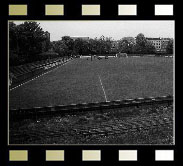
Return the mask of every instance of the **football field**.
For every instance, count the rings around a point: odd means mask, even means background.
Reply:
[[[80,59],[75,59],[62,66],[59,67],[50,72],[16,88],[9,91],[9,105],[10,109],[39,107],[59,105],[65,105],[83,103],[102,102],[104,101],[121,100],[129,98],[146,97],[152,96],[154,97],[168,95],[173,95],[173,58],[155,57],[130,57],[126,58],[112,58],[106,59],[102,58],[101,60],[96,59],[92,61],[86,58]]]

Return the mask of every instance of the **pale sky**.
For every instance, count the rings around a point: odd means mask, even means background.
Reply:
[[[48,31],[50,34],[51,41],[55,41],[60,40],[62,36],[80,36],[93,38],[102,36],[102,35],[106,37],[112,37],[112,39],[117,40],[118,40],[124,37],[136,37],[139,33],[143,33],[146,37],[167,37],[174,38],[174,21],[132,21],[126,21],[122,20],[116,21],[94,21],[90,20],[86,21],[66,21],[60,20],[58,21],[37,21],[43,29],[44,31]],[[14,23],[18,24],[24,22],[22,21],[14,21]]]

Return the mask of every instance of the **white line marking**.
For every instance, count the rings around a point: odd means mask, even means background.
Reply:
[[[102,87],[102,89],[104,93],[104,95],[106,102],[108,102],[107,98],[104,87],[103,86],[100,76],[98,75],[100,82],[100,83]]]
[[[60,65],[52,70],[51,70],[40,75],[30,80],[19,85],[15,87],[10,89],[10,91],[15,89],[19,87],[32,81],[40,77],[41,76],[42,76],[51,72],[60,67],[66,65],[64,64],[68,64],[71,60],[70,60],[66,62],[62,65]]]

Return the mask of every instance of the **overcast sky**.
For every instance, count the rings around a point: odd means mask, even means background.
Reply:
[[[139,33],[143,33],[146,37],[167,37],[174,38],[174,21],[94,21],[88,20],[90,21],[39,21],[41,27],[42,27],[44,31],[48,31],[50,34],[51,41],[53,41],[60,40],[62,36],[83,36],[92,38],[99,37],[102,35],[106,37],[111,37],[115,40],[118,40],[124,37],[129,37],[127,36],[136,37]],[[18,24],[23,22],[13,21]]]

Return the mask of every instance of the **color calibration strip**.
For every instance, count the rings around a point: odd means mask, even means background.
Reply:
[[[156,150],[155,153],[155,161],[174,161],[174,151],[172,150]]]
[[[82,161],[101,161],[101,151],[99,150],[83,150],[82,153]]]
[[[137,15],[137,5],[118,5],[118,15],[123,15],[126,16],[124,15],[128,16],[133,15]]]
[[[28,5],[9,5],[9,15],[12,16],[24,16],[28,15],[27,9],[28,11],[27,6]]]
[[[138,151],[136,150],[119,150],[118,153],[118,161],[138,161]],[[45,155],[45,161],[65,161],[65,151],[63,150],[46,150]],[[101,158],[102,153],[101,150],[82,150],[82,161],[99,161],[103,160]],[[174,150],[155,150],[155,161],[174,161]],[[28,150],[10,150],[9,153],[9,161],[28,161]]]
[[[173,15],[173,5],[155,5],[155,15],[158,16],[165,16],[163,15],[167,16],[165,15],[169,16],[167,15]]]
[[[96,5],[89,4],[91,5],[83,4],[85,5],[81,5],[81,15],[84,16],[100,16],[101,12],[100,7],[101,9],[101,5],[99,4],[94,4]],[[125,5],[121,4],[119,5],[118,6],[118,16],[137,16],[137,5],[135,4]],[[9,7],[9,16],[24,16],[28,15],[28,6],[25,4],[20,5],[10,4]],[[154,7],[154,15],[157,16],[173,16],[174,12],[173,11],[173,5],[166,5],[156,4]],[[45,5],[45,15],[48,16],[63,16],[64,14],[64,4],[58,4],[56,5]]]
[[[50,15],[54,16],[56,15],[63,16],[64,14],[64,5],[45,5],[45,15],[47,15],[52,16]]]
[[[46,150],[46,161],[64,161],[64,150]]]
[[[99,16],[100,14],[100,5],[82,5],[82,15],[85,16],[91,16],[89,15],[93,16],[91,15]]]
[[[137,161],[137,150],[119,150],[119,161]]]
[[[28,161],[28,151],[26,150],[10,150],[9,153],[9,161]]]

